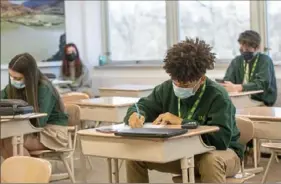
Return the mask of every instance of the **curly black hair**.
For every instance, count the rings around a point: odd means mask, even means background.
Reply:
[[[261,38],[259,34],[255,31],[251,30],[247,30],[239,34],[238,42],[241,44],[244,44],[251,47],[256,49],[257,48],[259,47],[261,42]]]
[[[180,82],[192,82],[197,80],[205,74],[207,69],[213,69],[215,61],[216,54],[212,52],[211,53],[212,47],[204,41],[197,38],[195,40],[190,38],[186,38],[186,40],[180,42],[174,45],[167,52],[166,56],[164,60],[164,67],[165,71],[169,74],[172,80],[176,80]]]

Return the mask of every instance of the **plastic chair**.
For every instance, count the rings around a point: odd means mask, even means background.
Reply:
[[[66,169],[72,183],[75,183],[74,166],[74,162],[73,155],[75,150],[77,137],[77,127],[76,125],[80,123],[80,110],[79,106],[72,104],[67,104],[66,106],[66,110],[69,116],[68,127],[68,149],[63,150],[59,151],[49,150],[44,150],[34,151],[30,152],[30,155],[46,159],[53,160],[58,160],[62,161]],[[64,174],[53,174],[52,176],[55,180],[64,176]],[[70,160],[70,164],[69,166],[68,159]],[[73,136],[73,141],[72,139]]]
[[[15,156],[9,158],[5,160],[4,161],[1,166],[1,183],[49,183],[50,178],[51,174],[51,163],[43,159],[30,157],[26,156]]]
[[[61,95],[62,100],[65,104],[68,103],[74,102],[79,100],[88,99],[89,99],[89,95],[85,94],[87,93],[77,92],[71,92],[67,93]]]
[[[246,147],[246,145],[252,138],[253,140],[254,132],[254,127],[253,123],[250,119],[244,118],[236,118],[236,120],[237,126],[240,131],[240,137],[239,142]],[[235,175],[234,177],[230,177],[226,178],[226,183],[243,183],[247,180],[255,176],[254,174],[250,173],[244,172],[244,160],[242,160],[241,163],[241,168],[240,172]],[[181,175],[177,175],[172,177],[172,179],[174,183],[182,183],[182,177]]]

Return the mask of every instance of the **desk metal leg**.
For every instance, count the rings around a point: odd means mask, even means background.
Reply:
[[[108,166],[108,175],[109,183],[113,183],[112,176],[112,167],[111,158],[107,158]]]
[[[194,166],[194,157],[192,157],[188,159],[189,168],[188,171],[189,179],[189,183],[195,183],[195,179]]]
[[[17,140],[17,136],[13,136],[12,139],[13,155],[13,156],[17,156],[18,154],[17,145],[18,141]]]
[[[254,154],[253,152],[254,156],[254,168],[257,168],[258,166],[257,162],[259,161],[257,159],[258,155],[257,157],[258,152],[257,154],[258,150],[257,145],[258,147],[257,143],[257,139],[255,137],[253,140],[253,150]]]
[[[80,159],[81,169],[82,175],[81,173],[82,181],[83,183],[87,183],[87,172],[86,161],[86,157],[83,153],[82,151],[82,147],[79,135],[77,138],[77,140],[79,145],[81,149],[80,152]]]
[[[115,183],[119,183],[119,168],[118,159],[113,159],[114,161],[114,171],[115,175],[114,173],[115,177]]]
[[[181,163],[182,177],[182,183],[188,183],[189,179],[188,178],[188,171],[187,173],[188,169],[188,159],[187,158],[183,158],[181,159]]]
[[[258,151],[257,146],[258,148],[257,140],[255,137],[253,140],[253,156],[254,168],[245,169],[244,171],[246,172],[250,172],[254,174],[255,174],[259,173],[263,171],[263,167],[258,167]]]
[[[24,150],[23,152],[24,147],[23,146],[24,142],[24,138],[22,134],[20,137],[19,135],[20,140],[19,141],[19,155],[23,156],[24,154]]]
[[[269,169],[274,159],[276,154],[274,153],[276,152],[272,151],[271,156],[268,163],[265,171],[262,179],[262,184],[264,184],[266,180],[268,175]]]

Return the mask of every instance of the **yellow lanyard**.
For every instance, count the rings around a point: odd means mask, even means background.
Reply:
[[[188,113],[187,119],[190,119],[188,120],[192,119],[193,116],[196,109],[197,109],[199,102],[200,102],[203,95],[205,91],[206,87],[206,82],[205,80],[201,91],[197,99],[193,105],[191,109]],[[180,98],[178,98],[178,115],[181,119],[181,111]]]
[[[244,61],[244,81],[249,82],[252,78],[254,71],[255,71],[257,62],[259,58],[259,55],[258,55],[253,65],[252,69],[249,76],[249,64]]]

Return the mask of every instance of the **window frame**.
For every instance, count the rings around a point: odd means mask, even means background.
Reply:
[[[111,60],[110,39],[109,30],[110,32],[109,25],[109,17],[108,0],[105,1],[101,1],[101,13],[102,23],[101,27],[102,41],[102,53],[100,54],[107,56],[108,60],[106,65],[110,65],[115,66],[124,65],[128,66],[129,65],[143,66],[152,65],[159,65],[159,66],[163,65],[163,60],[126,60],[122,61],[116,60]],[[261,52],[264,52],[265,49],[268,48],[268,41],[267,37],[268,33],[267,26],[267,16],[266,1],[249,1],[250,5],[249,13],[250,11],[250,28],[260,33],[262,41],[261,44]],[[167,44],[167,48],[170,48],[171,46],[179,41],[179,34],[180,30],[179,25],[179,1],[173,1],[165,0],[166,4],[166,28]],[[216,67],[224,67],[228,65],[233,58],[226,58],[224,59],[217,59],[216,63]]]

